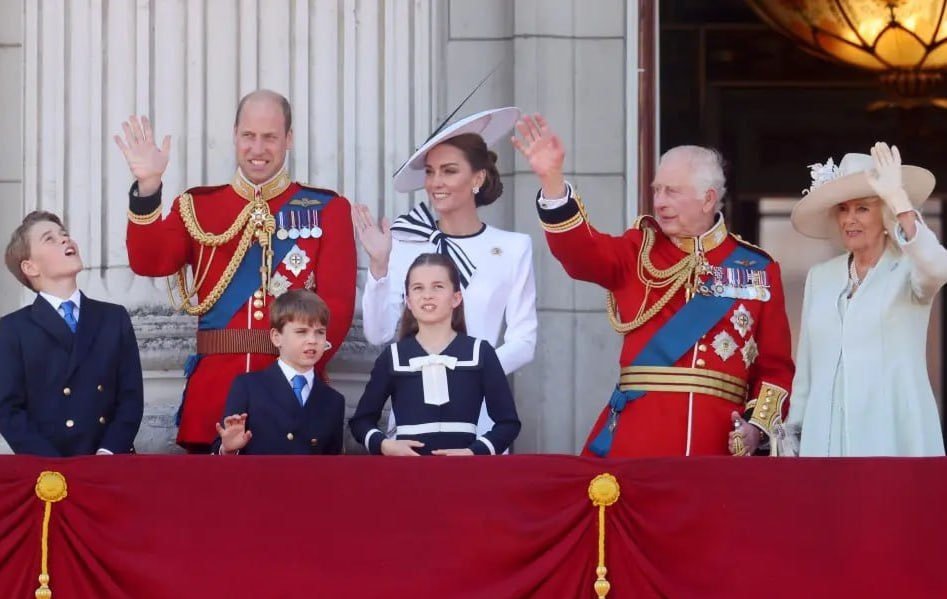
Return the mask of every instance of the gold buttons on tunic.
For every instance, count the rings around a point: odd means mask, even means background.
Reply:
[[[287,433],[286,437],[289,441],[293,441],[294,439],[294,435],[291,431],[290,433]]]
[[[704,352],[707,350],[707,346],[703,344],[700,344],[698,347],[698,351],[703,352]]]
[[[254,292],[253,297],[256,299],[262,299],[263,297],[263,291],[258,289]]]
[[[704,359],[697,359],[696,362],[696,366],[699,367],[704,367],[706,363]]]
[[[103,425],[106,423],[106,418],[103,416],[101,416],[98,420],[100,424],[104,424]]]
[[[63,395],[66,396],[70,396],[72,392],[70,388],[69,387],[65,387],[63,390]]]
[[[67,428],[71,428],[74,427],[75,423],[74,420],[70,419],[69,419],[65,421],[65,424]]]
[[[262,299],[256,299],[254,300],[253,301],[253,307],[258,309],[263,307],[264,303]]]
[[[104,389],[103,385],[99,384],[97,387],[97,391],[102,392]]]
[[[310,440],[310,445],[312,446],[316,446],[318,443],[318,439],[314,438]]]
[[[255,310],[253,314],[253,318],[258,321],[263,319],[263,312],[259,310]]]

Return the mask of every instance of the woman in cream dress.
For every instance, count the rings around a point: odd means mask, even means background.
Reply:
[[[927,169],[902,165],[898,149],[877,142],[869,155],[847,153],[837,167],[831,162],[812,166],[813,187],[793,209],[792,221],[796,231],[813,238],[840,238],[847,252],[810,269],[806,282],[795,377],[787,426],[790,437],[797,436],[801,456],[922,456],[945,455],[939,418],[926,367],[926,336],[933,298],[947,279],[947,253],[916,210],[932,192],[936,180]]]

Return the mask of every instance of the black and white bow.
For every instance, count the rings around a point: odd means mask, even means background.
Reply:
[[[391,226],[392,235],[397,239],[408,242],[415,242],[428,241],[434,245],[437,252],[450,258],[458,270],[462,288],[467,287],[477,268],[460,246],[451,238],[440,231],[437,227],[436,220],[425,202],[421,202],[409,212],[396,218]]]

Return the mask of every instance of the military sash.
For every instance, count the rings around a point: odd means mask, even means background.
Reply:
[[[629,366],[672,366],[731,310],[738,294],[715,295],[711,293],[702,293],[694,296],[658,330]],[[589,450],[600,457],[607,457],[620,416],[627,404],[644,395],[646,391],[631,390],[622,392],[617,385],[609,401],[610,413],[608,420],[594,440],[589,445]],[[739,244],[721,264],[726,268],[738,268],[745,264],[760,265],[761,270],[768,266],[769,260]]]
[[[248,249],[229,284],[219,299],[199,320],[199,330],[224,329],[234,315],[252,296],[255,291],[260,288],[260,265],[262,261],[262,248],[254,242]],[[295,208],[303,207],[314,210],[321,215],[322,210],[332,198],[328,193],[302,187],[287,201],[275,215],[277,221],[289,222],[289,213]],[[274,235],[271,241],[273,248],[273,273],[296,242],[292,239],[280,240]]]

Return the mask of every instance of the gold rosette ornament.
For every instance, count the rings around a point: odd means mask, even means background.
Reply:
[[[49,586],[48,561],[48,531],[51,514],[52,504],[65,499],[67,495],[67,486],[65,478],[61,473],[52,471],[43,471],[38,477],[35,487],[35,494],[45,503],[42,531],[41,554],[41,572],[38,578],[40,586],[35,592],[36,599],[51,599],[52,592]]]
[[[605,563],[605,508],[616,503],[620,495],[620,487],[616,478],[608,472],[597,476],[589,483],[588,494],[594,506],[598,506],[598,564],[596,570],[597,579],[594,584],[594,589],[599,599],[605,599],[611,587],[606,578],[607,570]]]

